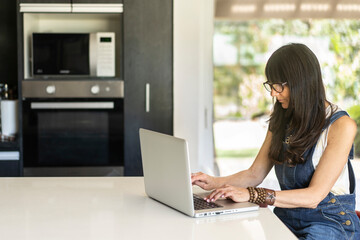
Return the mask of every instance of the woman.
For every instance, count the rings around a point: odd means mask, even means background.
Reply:
[[[353,142],[356,132],[356,123],[350,118],[348,114],[326,100],[319,62],[313,52],[303,44],[288,44],[275,51],[268,61],[265,70],[267,81],[264,86],[276,100],[269,122],[269,128],[263,144],[252,166],[247,170],[225,177],[213,177],[200,172],[192,175],[192,182],[206,190],[213,190],[211,194],[204,199],[208,201],[215,201],[220,198],[229,198],[236,202],[250,201],[262,206],[271,205],[275,206],[274,212],[299,239],[360,239],[360,223],[355,211],[355,180],[353,170],[349,160],[353,158]],[[274,165],[275,171],[282,191],[276,191],[255,187],[263,181]]]

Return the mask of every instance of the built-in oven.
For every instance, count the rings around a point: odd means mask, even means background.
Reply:
[[[124,126],[123,105],[123,81],[24,81],[22,85],[23,99],[23,146],[24,176],[47,176],[122,175],[123,167]]]

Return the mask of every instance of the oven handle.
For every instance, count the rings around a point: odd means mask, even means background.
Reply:
[[[31,109],[114,109],[114,102],[54,102],[31,102]]]

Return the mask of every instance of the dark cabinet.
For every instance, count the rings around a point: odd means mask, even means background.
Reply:
[[[19,160],[0,160],[0,176],[3,177],[15,177],[20,176],[19,168],[20,170]]]
[[[172,10],[173,6],[172,1],[162,0],[124,0],[124,76],[125,92],[124,96],[125,138],[125,175],[138,176],[143,175],[139,139],[139,128],[145,128],[172,135],[173,131],[173,48],[172,40],[173,32],[172,18],[173,20]]]
[[[0,142],[0,177],[13,177],[22,176],[22,161],[20,161],[20,149],[18,144],[18,140],[13,142]]]
[[[0,177],[13,177],[22,176],[22,164],[20,160],[20,150],[19,143],[18,141],[15,141],[11,142],[0,142]]]
[[[6,83],[10,85],[17,85],[17,64],[16,27],[16,1],[10,0],[2,0],[0,11],[0,53],[0,73],[1,71],[0,79],[0,83]]]
[[[10,0],[4,0],[1,2],[0,13],[0,60],[0,83],[4,84],[4,83],[8,84],[12,88],[16,88],[17,84],[17,74],[18,70],[17,65],[17,36],[16,31],[17,27],[16,22],[16,1]],[[9,177],[20,176],[21,174],[20,158],[18,155],[17,159],[9,159],[7,153],[9,152],[19,154],[19,148],[18,141],[14,142],[6,142],[0,141],[0,177]]]

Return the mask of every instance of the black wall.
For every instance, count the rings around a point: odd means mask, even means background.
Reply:
[[[17,85],[17,40],[16,35],[17,31],[16,18],[16,7],[17,1],[13,0],[1,0],[0,3],[0,83],[7,83],[11,87]]]

